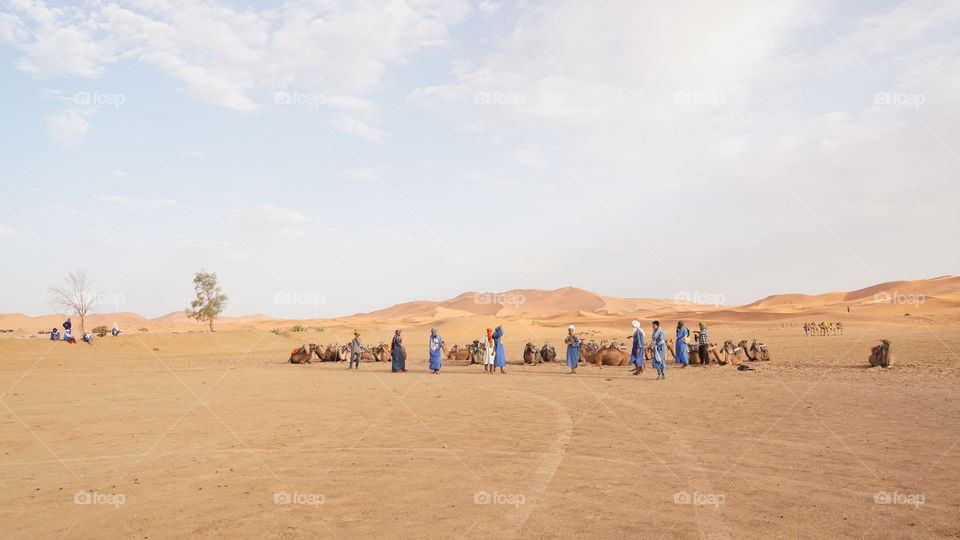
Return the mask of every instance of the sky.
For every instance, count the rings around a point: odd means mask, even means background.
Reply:
[[[0,249],[3,253],[0,312],[49,313],[49,289],[71,271],[84,271],[93,280],[98,312],[130,311],[153,317],[188,307],[196,270],[215,271],[230,301],[226,315],[261,313],[288,318],[328,317],[369,311],[405,301],[446,299],[464,292],[574,286],[613,296],[671,298],[735,305],[778,293],[851,290],[886,281],[954,275],[960,267],[960,3],[955,0],[555,1],[406,0],[241,2],[172,0],[49,2],[9,0],[0,5]]]

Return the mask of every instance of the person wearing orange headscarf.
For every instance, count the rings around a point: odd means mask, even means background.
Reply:
[[[495,346],[493,336],[493,329],[487,328],[486,331],[486,339],[481,340],[482,358],[485,372],[493,373],[494,371]]]

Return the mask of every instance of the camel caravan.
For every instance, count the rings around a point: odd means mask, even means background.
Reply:
[[[822,322],[818,323],[812,322],[808,323],[804,323],[803,329],[806,336],[826,336],[843,335],[843,322]]]

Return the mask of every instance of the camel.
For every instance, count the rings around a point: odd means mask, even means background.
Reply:
[[[343,345],[338,348],[336,352],[336,361],[339,362],[344,361],[348,361],[350,357],[350,353],[348,345]]]
[[[600,349],[596,352],[592,360],[595,365],[606,366],[625,366],[629,364],[630,357],[626,352],[615,346],[611,345]]]
[[[391,361],[390,350],[389,346],[383,343],[381,343],[372,349],[372,355],[376,362],[387,361]]]
[[[458,345],[453,345],[449,350],[447,354],[447,360],[452,361],[467,361],[470,357],[470,347],[462,348]]]
[[[592,341],[582,345],[580,351],[580,361],[585,362],[592,363],[595,356],[600,348],[595,342]]]
[[[478,364],[482,363],[482,352],[479,340],[475,340],[472,344],[468,345],[470,364]]]
[[[720,351],[718,361],[721,365],[725,365],[729,363],[735,366],[739,365],[748,360],[749,360],[743,347],[739,347],[734,345],[732,340],[726,340]]]
[[[555,347],[551,346],[545,343],[540,350],[540,356],[544,362],[552,362],[556,360],[557,354]]]
[[[289,363],[296,364],[307,364],[311,363],[311,358],[318,348],[315,344],[309,344],[309,348],[305,344],[299,348],[292,351],[289,359]]]
[[[895,358],[891,350],[891,341],[884,339],[882,339],[880,345],[872,346],[869,358],[869,363],[871,367],[889,367],[893,365]]]
[[[525,346],[523,353],[523,358],[524,364],[538,364],[542,363],[538,348],[532,343],[528,342]]]
[[[738,347],[742,348],[746,353],[747,356],[750,361],[769,361],[771,357],[767,348],[763,343],[759,342],[755,339],[753,339],[748,348],[747,346],[748,340],[743,340],[739,342]]]

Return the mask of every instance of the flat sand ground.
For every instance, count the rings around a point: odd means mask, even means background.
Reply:
[[[425,371],[424,346],[410,345],[409,373],[393,375],[385,364],[364,364],[360,371],[348,371],[343,364],[290,365],[283,362],[296,341],[328,342],[334,335],[277,336],[259,329],[182,334],[143,333],[72,346],[40,339],[0,339],[0,389],[2,393],[0,527],[3,538],[208,537],[681,537],[685,538],[802,537],[959,537],[960,521],[960,328],[851,323],[843,336],[806,338],[780,324],[716,330],[714,338],[762,336],[776,357],[748,374],[726,366],[669,368],[667,381],[656,381],[651,370],[636,378],[625,368],[584,367],[570,376],[563,365],[509,366],[506,375],[487,375],[478,367],[448,363],[438,376]],[[893,339],[898,368],[866,369],[866,350],[879,336]],[[508,326],[508,352],[515,363],[528,331]],[[896,502],[921,504],[875,504],[876,493],[888,492]],[[494,504],[475,504],[484,491],[491,494]],[[285,492],[295,502],[323,504],[282,504]],[[547,337],[559,344],[561,327]]]

